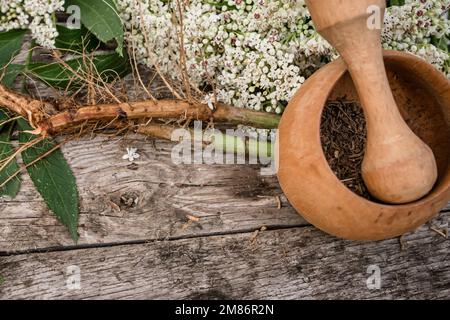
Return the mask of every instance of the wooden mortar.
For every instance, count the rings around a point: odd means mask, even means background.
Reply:
[[[417,135],[430,146],[436,159],[438,171],[438,181],[432,191],[425,197],[415,202],[399,205],[390,205],[373,202],[359,196],[342,184],[333,172],[327,162],[322,148],[320,136],[321,114],[328,99],[345,98],[359,102],[358,95],[343,60],[339,59],[325,66],[308,79],[292,99],[284,113],[279,128],[279,166],[278,175],[281,186],[289,201],[306,220],[326,232],[343,238],[357,240],[379,240],[398,236],[415,229],[431,218],[447,204],[450,198],[450,82],[443,74],[421,59],[410,54],[391,51],[385,51],[384,58],[391,86],[398,106],[403,117]]]
[[[336,48],[347,65],[360,98],[366,118],[368,135],[365,155],[362,170],[363,178],[371,194],[382,201],[395,204],[412,202],[424,196],[431,190],[437,179],[437,172],[436,163],[430,148],[412,132],[401,116],[388,83],[383,60],[381,42],[381,30],[386,4],[386,0],[306,0],[307,4],[318,32],[322,35]],[[379,26],[372,25],[373,7],[378,15]]]

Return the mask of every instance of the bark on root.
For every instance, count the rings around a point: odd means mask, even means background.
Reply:
[[[58,133],[87,121],[140,119],[147,118],[181,118],[192,119],[240,124],[269,129],[276,128],[280,120],[280,116],[272,114],[245,109],[237,108],[223,104],[217,104],[212,111],[208,105],[179,100],[152,100],[115,104],[101,104],[90,106],[76,106],[68,110],[48,117],[46,110],[53,110],[57,109],[52,103],[38,100],[11,91],[0,85],[0,105],[28,119],[37,133],[45,135]]]

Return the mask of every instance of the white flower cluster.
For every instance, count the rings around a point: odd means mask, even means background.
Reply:
[[[185,3],[182,29],[187,69],[191,82],[202,89],[215,88],[218,100],[235,106],[280,113],[294,93],[311,74],[324,64],[337,57],[337,53],[315,30],[304,0],[115,0],[126,29],[126,39],[137,60],[149,66],[158,65],[162,72],[176,79],[180,79],[180,19],[177,4]],[[449,38],[450,26],[448,15],[450,0],[406,0],[403,6],[390,7],[386,13],[383,43],[385,48],[412,52],[429,62],[450,76],[450,58],[444,42]],[[63,9],[64,0],[0,0],[0,32],[28,27],[37,43],[48,48],[53,48],[57,33],[53,17],[54,12]]]
[[[55,11],[63,10],[64,0],[0,0],[0,32],[7,31],[14,29],[29,29],[31,32],[32,38],[36,40],[36,43],[46,48],[53,48],[55,44],[55,39],[58,35],[53,15]]]
[[[445,72],[449,76],[450,74],[449,55],[447,50],[441,49],[435,45],[442,40],[444,46],[450,45],[445,42],[445,36],[450,34],[450,23],[448,17],[448,11],[450,8],[450,0],[406,0],[405,5],[392,7],[387,11],[385,19],[385,27],[383,33],[384,48],[405,51],[418,55]]]
[[[329,45],[314,29],[309,13],[303,0],[190,0],[184,9],[183,30],[187,68],[191,81],[198,86],[213,85],[216,89],[219,100],[235,106],[280,113],[294,93],[313,72],[325,63],[335,58],[337,54]],[[176,32],[180,30],[176,0],[117,0],[119,11],[125,23],[127,31],[126,38],[139,60],[150,66],[157,64],[163,72],[175,78],[179,77],[179,39]],[[443,16],[449,5],[449,0],[406,0],[405,6],[389,8],[386,18],[386,29],[383,36],[386,48],[409,51],[419,55],[442,70],[448,73],[449,56],[447,52],[439,49],[430,42],[433,37],[437,39],[449,33],[449,22]]]
[[[315,33],[309,14],[303,1],[281,0],[237,0],[219,1],[191,0],[185,9],[183,31],[188,70],[191,82],[201,87],[207,84],[216,86],[219,100],[236,106],[281,113],[286,103],[297,89],[318,66],[322,65],[331,54],[330,46]],[[179,74],[179,40],[177,33],[179,26],[172,13],[176,11],[177,1],[145,0],[118,0],[118,6],[128,31],[126,37],[131,47],[135,49],[138,59],[149,65],[158,64],[162,71],[175,77]]]

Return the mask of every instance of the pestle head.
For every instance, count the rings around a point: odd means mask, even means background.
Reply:
[[[428,194],[434,186],[437,179],[438,173],[436,162],[432,150],[422,141],[414,135],[406,135],[397,139],[391,139],[384,143],[377,143],[376,148],[367,148],[362,167],[362,174],[366,185],[371,194],[378,199],[387,203],[394,204],[403,204],[412,202],[420,199]]]

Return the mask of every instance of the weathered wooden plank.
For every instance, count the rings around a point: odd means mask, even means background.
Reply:
[[[444,207],[443,211],[450,211],[450,201],[445,208]]]
[[[86,138],[71,142],[63,147],[63,151],[76,176],[81,198],[80,235],[80,244],[107,243],[156,239],[229,232],[239,232],[257,229],[262,226],[283,227],[305,225],[305,221],[292,209],[283,196],[275,176],[261,176],[259,166],[243,165],[176,165],[172,163],[170,154],[174,144],[162,141],[153,142],[141,136],[128,136],[119,138],[102,137]],[[0,200],[0,252],[73,245],[67,232],[47,209],[41,198],[32,185],[29,179],[25,174],[21,191],[16,200]],[[126,147],[136,147],[141,157],[133,164],[121,158],[126,152]],[[279,211],[276,196],[280,196],[284,207]],[[188,215],[200,218],[198,222],[188,220]]]
[[[36,299],[75,298],[150,299],[173,298],[188,299],[211,298],[268,299],[379,298],[450,298],[450,241],[431,231],[425,226],[405,238],[406,246],[402,251],[398,239],[376,242],[354,242],[335,239],[310,226],[261,232],[255,239],[254,233],[247,233],[167,241],[157,241],[148,243],[45,253],[24,254],[0,258],[0,273],[6,281],[0,287],[0,299]],[[368,289],[367,280],[372,274],[366,273],[370,266],[380,267],[381,289]],[[80,272],[80,290],[67,286],[68,278],[77,267]],[[436,223],[448,225],[450,213],[444,213]]]
[[[80,244],[110,243],[180,237],[217,233],[240,232],[257,229],[262,226],[283,227],[306,225],[305,221],[290,207],[282,193],[275,177],[260,176],[259,166],[239,165],[188,165],[176,166],[171,161],[170,154],[173,143],[161,141],[153,142],[139,135],[112,139],[103,137],[85,138],[65,145],[63,151],[75,173],[81,196]],[[25,174],[22,189],[16,200],[0,200],[0,252],[24,250],[73,245],[66,231],[48,210]],[[141,156],[134,166],[121,158],[127,146],[137,147]],[[278,209],[276,196],[280,196],[284,208]],[[198,222],[188,221],[188,214],[200,218]],[[137,203],[125,204],[137,198]]]

